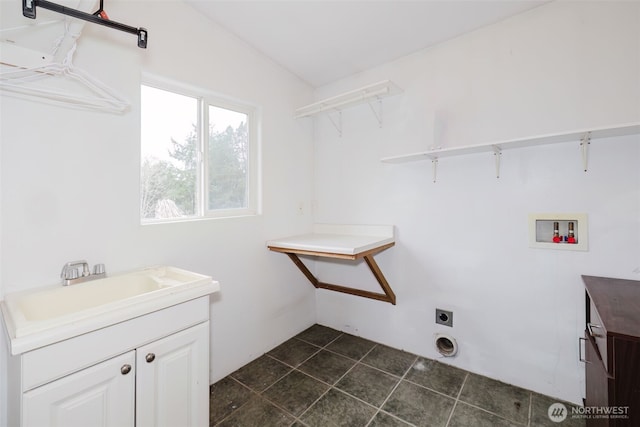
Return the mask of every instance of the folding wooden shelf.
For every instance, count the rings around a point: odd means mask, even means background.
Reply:
[[[285,253],[315,287],[396,304],[396,297],[385,277],[373,257],[376,254],[395,245],[394,230],[392,226],[344,225],[316,224],[312,233],[275,240],[267,242],[267,247],[272,251]],[[380,293],[323,282],[317,279],[300,259],[298,255],[314,256],[328,258],[351,260],[364,259],[384,293]]]

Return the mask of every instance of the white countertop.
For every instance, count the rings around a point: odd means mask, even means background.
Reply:
[[[292,236],[268,241],[267,246],[271,249],[276,248],[286,250],[312,252],[322,254],[356,255],[395,242],[394,226],[390,225],[342,225],[316,224],[312,233]]]

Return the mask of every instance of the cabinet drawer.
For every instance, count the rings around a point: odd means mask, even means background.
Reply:
[[[26,391],[47,383],[61,377],[93,365],[148,343],[208,320],[209,316],[209,297],[206,296],[101,329],[22,354],[22,392]]]
[[[596,348],[601,358],[605,368],[608,372],[612,373],[613,371],[609,366],[609,359],[607,343],[607,332],[601,319],[593,302],[591,300],[589,313],[590,313],[589,319],[587,319],[587,333],[593,340]]]

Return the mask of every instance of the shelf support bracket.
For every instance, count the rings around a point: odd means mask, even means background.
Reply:
[[[368,104],[375,117],[378,122],[380,128],[382,128],[382,100],[379,98],[377,98],[378,110],[377,112],[374,106],[371,101],[367,101]]]
[[[339,137],[342,137],[342,112],[339,110],[337,113],[337,119],[333,118],[329,112],[327,116],[334,127],[337,130]]]
[[[378,265],[372,256],[394,245],[393,242],[357,255],[351,256],[332,256],[332,254],[322,253],[316,253],[309,251],[291,251],[279,248],[269,248],[272,250],[285,253],[311,283],[316,288],[339,292],[357,296],[387,302],[396,305],[396,296]],[[363,258],[382,290],[382,292],[375,292],[319,281],[300,259],[297,254],[317,256],[325,256],[330,258],[355,259]]]
[[[432,167],[433,179],[433,183],[436,183],[437,177],[437,171],[438,159],[436,158],[432,158]]]
[[[494,144],[493,149],[495,161],[496,174],[496,178],[500,178],[500,169],[501,153],[501,149],[499,146],[495,145]]]
[[[581,139],[580,145],[581,149],[583,166],[584,171],[587,172],[588,166],[588,149],[590,144],[591,136],[591,132],[586,132]]]

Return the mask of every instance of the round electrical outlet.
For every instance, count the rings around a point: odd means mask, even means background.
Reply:
[[[453,325],[453,312],[451,311],[440,309],[436,309],[436,313],[435,320],[437,324],[440,324],[445,326],[452,327]]]

